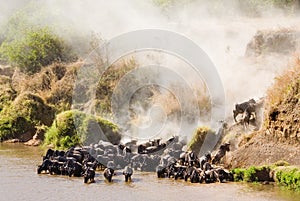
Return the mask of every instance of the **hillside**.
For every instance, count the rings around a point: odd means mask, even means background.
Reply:
[[[271,164],[279,160],[283,160],[295,165],[300,165],[300,123],[299,125],[300,117],[300,104],[299,100],[300,96],[300,61],[298,57],[292,67],[285,72],[285,73],[275,79],[275,83],[270,88],[267,93],[265,103],[264,124],[261,130],[253,133],[242,141],[239,148],[233,152],[228,159],[227,164],[232,167],[247,167],[253,165]]]

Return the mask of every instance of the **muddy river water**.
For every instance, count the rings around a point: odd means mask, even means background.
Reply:
[[[52,176],[44,174],[38,175],[36,172],[37,165],[41,163],[41,156],[43,152],[40,148],[14,144],[0,144],[0,201],[13,201],[18,200],[22,201],[33,200],[51,200],[55,201],[74,200],[106,200],[118,201],[121,200],[131,201],[172,200],[181,200],[233,201],[237,200],[242,201],[300,201],[300,194],[297,194],[281,190],[273,185],[250,185],[237,183],[215,184],[193,184],[182,181],[175,181],[171,179],[158,179],[154,173],[149,173],[135,172],[131,183],[125,183],[122,175],[118,171],[111,184],[105,181],[101,172],[97,172],[96,177],[96,183],[92,184],[83,184],[83,178],[71,178],[64,176]]]

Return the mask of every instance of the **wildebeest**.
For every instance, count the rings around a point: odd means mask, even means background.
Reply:
[[[84,183],[88,183],[86,182],[90,181],[90,183],[94,183],[96,181],[94,180],[95,174],[95,170],[93,168],[89,167],[87,167],[86,170],[85,170],[83,175],[84,179]]]
[[[51,160],[47,159],[43,160],[43,162],[39,167],[38,165],[37,173],[39,174],[43,171],[49,172],[49,168],[53,163]]]
[[[167,177],[168,173],[168,169],[165,167],[161,165],[158,165],[156,168],[157,177],[159,178],[163,178]]]
[[[190,176],[190,182],[193,183],[199,183],[200,181],[200,171],[198,169],[194,168]]]
[[[124,168],[123,174],[125,177],[125,182],[131,181],[131,177],[133,173],[133,169],[131,167],[127,166]]]
[[[234,181],[234,179],[233,174],[228,171],[221,168],[219,168],[215,170],[218,175],[219,181],[219,182],[230,181]]]
[[[249,115],[249,119],[250,121],[250,117],[252,114],[254,119],[256,114],[255,112],[256,110],[255,106],[256,108],[256,101],[253,99],[251,99],[247,101],[242,103],[238,104],[235,105],[235,109],[233,111],[233,117],[235,122],[237,122],[237,121],[236,117],[240,114],[246,115],[244,114],[246,111],[247,115],[248,117]]]
[[[106,168],[103,173],[104,177],[108,182],[112,182],[112,178],[114,174],[114,170],[111,168]]]
[[[215,164],[220,163],[221,158],[223,158],[225,156],[226,152],[227,150],[227,152],[230,151],[230,143],[224,143],[226,144],[222,144],[219,148],[216,154],[213,158],[212,160],[212,164]]]
[[[193,165],[199,162],[197,155],[192,151],[188,151],[185,156],[185,161],[186,165],[191,166],[195,166]]]
[[[211,153],[209,152],[204,155],[205,156],[200,157],[199,161],[200,159],[200,168],[203,169],[205,169],[203,167],[205,163],[210,162],[212,158],[211,155]]]

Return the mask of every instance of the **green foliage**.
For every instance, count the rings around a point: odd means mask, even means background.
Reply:
[[[11,80],[10,78],[6,76],[1,76],[0,74],[0,112],[2,111],[5,106],[10,104],[15,98],[17,94],[16,95],[16,91],[12,88],[11,84]]]
[[[17,138],[19,134],[22,134],[35,128],[33,124],[30,120],[18,115],[8,116],[2,116],[1,114],[0,121],[0,141]]]
[[[245,177],[246,181],[256,182],[269,181],[273,181],[274,179],[271,174],[272,168],[269,166],[262,166],[258,167],[254,167],[248,171],[253,174],[249,174],[249,179],[247,180],[247,176],[245,173]]]
[[[5,58],[10,64],[18,66],[22,71],[31,74],[39,72],[42,67],[50,64],[54,62],[59,61],[65,62],[74,60],[75,57],[72,53],[69,47],[65,44],[63,40],[50,31],[48,27],[40,28],[27,29],[22,37],[11,40],[7,40],[3,42],[0,48],[0,52],[3,58]]]
[[[191,140],[188,145],[188,150],[192,150],[193,151],[197,154],[199,153],[202,145],[207,135],[213,135],[213,131],[207,127],[203,126],[202,127],[198,127],[195,131]]]
[[[252,166],[250,167],[244,171],[244,181],[249,182],[253,182],[258,180],[257,176],[256,175],[256,171],[259,169],[256,167]]]
[[[252,166],[246,169],[236,168],[232,170],[231,171],[231,172],[234,176],[234,180],[236,181],[255,182],[268,181],[272,181],[275,173],[276,180],[275,178],[276,183],[290,190],[296,191],[300,191],[300,169],[295,167],[287,166],[287,163],[285,162],[280,161],[270,166],[257,166],[259,167]]]
[[[231,172],[234,176],[234,181],[237,181],[235,182],[239,181],[243,181],[244,179],[244,177],[245,169],[240,168],[236,168],[232,170],[231,171]]]
[[[46,104],[43,99],[39,96],[31,93],[25,93],[27,92],[24,93],[19,95],[14,101],[9,112],[12,113],[16,113],[29,119],[36,124],[45,125],[50,126],[52,123],[54,118],[55,110],[54,108]]]
[[[17,138],[26,132],[30,132],[30,131],[34,132],[36,125],[51,125],[54,118],[55,109],[51,107],[46,104],[45,103],[42,98],[37,95],[30,93],[24,93],[20,95],[10,104],[5,105],[3,109],[0,114],[0,141],[5,140],[13,138]]]
[[[96,116],[89,115],[85,113],[78,111],[74,110],[70,110],[58,114],[55,120],[51,126],[46,133],[45,137],[44,146],[53,145],[55,148],[66,149],[72,146],[85,144],[96,143],[100,140],[108,141],[114,144],[119,144],[121,137],[119,133],[118,128],[116,125],[109,121]]]
[[[287,168],[285,169],[279,170],[276,174],[276,178],[278,183],[282,186],[287,188],[288,189],[296,191],[300,191],[300,172],[299,168],[295,168],[289,169],[291,168]]]

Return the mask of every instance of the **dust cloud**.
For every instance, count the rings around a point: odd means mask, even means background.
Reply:
[[[294,59],[292,55],[269,54],[256,57],[246,57],[245,53],[247,45],[258,30],[277,29],[284,28],[299,29],[299,17],[287,14],[282,10],[275,8],[267,10],[259,10],[254,17],[250,13],[245,14],[245,9],[238,4],[239,1],[226,1],[215,4],[209,1],[198,0],[182,1],[168,1],[172,3],[163,6],[152,0],[116,0],[112,1],[102,0],[64,0],[28,1],[15,0],[2,2],[0,18],[2,25],[14,11],[25,9],[32,16],[40,11],[31,9],[36,6],[45,13],[41,16],[44,24],[58,25],[57,33],[68,39],[68,34],[75,35],[87,35],[92,32],[100,33],[103,38],[108,41],[112,38],[127,32],[142,29],[161,29],[173,31],[183,35],[197,43],[206,53],[215,65],[223,82],[226,98],[226,114],[224,118],[232,120],[231,115],[234,104],[251,98],[257,99],[264,96],[267,89],[272,83],[275,77],[288,67],[288,62]],[[203,93],[209,96],[202,79],[188,70],[190,66],[171,55],[166,53],[153,52],[133,55],[141,66],[155,65],[168,67],[185,79],[188,88],[193,88],[195,96],[199,98],[196,94]],[[206,123],[207,119],[202,117],[191,123],[182,122],[183,132],[191,132],[197,125]],[[154,108],[151,118],[156,118],[160,115],[168,115],[156,105],[169,100],[163,99],[155,99],[152,106],[147,109]],[[141,119],[146,119],[152,123],[156,121],[143,117],[152,113],[144,109],[136,109],[143,112],[139,115]],[[176,127],[177,121],[165,122],[171,130]],[[164,84],[172,90],[171,86],[176,88],[176,81]],[[137,122],[142,122],[139,128],[143,130],[146,122],[134,120]],[[188,105],[194,103],[187,97]],[[148,127],[154,126],[150,123],[147,123]],[[169,132],[168,137],[175,133]],[[161,94],[167,93],[161,90]],[[158,78],[164,79],[163,75]]]

